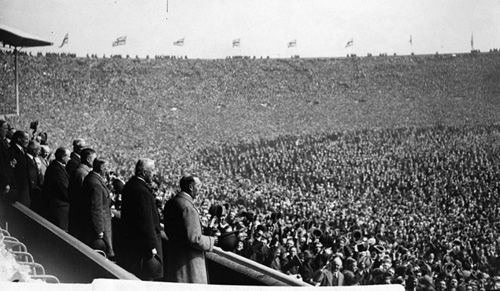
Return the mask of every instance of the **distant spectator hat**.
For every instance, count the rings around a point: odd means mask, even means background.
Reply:
[[[262,224],[261,224],[257,226],[256,229],[258,231],[267,232],[267,230],[268,230],[266,226]]]
[[[367,250],[366,246],[363,244],[358,244],[357,247],[358,252],[363,252]]]
[[[216,217],[220,218],[222,216],[223,210],[222,206],[218,204],[214,204],[212,205],[211,205],[208,211],[208,212],[212,217]]]
[[[328,235],[324,234],[320,236],[319,240],[323,245],[325,247],[333,247],[334,243],[334,238]]]
[[[275,221],[281,218],[282,218],[282,214],[279,212],[272,212],[271,215],[271,220]]]
[[[362,234],[360,230],[358,229],[356,230],[352,233],[352,235],[355,242],[356,240],[356,242],[360,240],[361,240],[362,236]]]
[[[219,247],[226,251],[232,251],[236,248],[238,241],[238,235],[239,231],[237,230],[221,234],[219,237],[218,242]]]

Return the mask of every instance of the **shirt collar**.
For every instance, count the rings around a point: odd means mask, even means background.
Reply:
[[[188,193],[181,191],[178,195],[187,199],[192,202],[193,202],[193,199]]]

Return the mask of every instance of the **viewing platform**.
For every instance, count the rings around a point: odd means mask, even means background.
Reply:
[[[139,280],[137,277],[107,259],[86,245],[57,227],[39,215],[23,205],[18,203],[11,204],[0,201],[0,217],[1,225],[6,225],[11,235],[23,243],[31,253],[36,262],[44,267],[46,273],[56,276],[61,283],[90,283],[97,278],[102,278],[132,280]],[[233,285],[297,286],[310,286],[310,285],[277,271],[235,254],[215,248],[213,252],[207,254],[208,261],[207,265],[211,284]]]

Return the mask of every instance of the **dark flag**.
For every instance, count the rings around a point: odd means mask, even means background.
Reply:
[[[69,39],[69,35],[70,34],[66,33],[65,37],[64,37],[60,46],[58,47],[61,48],[66,44],[67,44]]]
[[[296,39],[293,40],[289,42],[288,43],[287,47],[289,48],[294,47],[296,47],[297,43]]]
[[[173,43],[174,46],[183,46],[184,44],[184,39],[186,38],[181,38],[183,39],[180,39],[174,42]]]
[[[128,37],[124,36],[122,36],[118,37],[115,41],[113,41],[112,45],[113,47],[123,45],[127,44],[126,43],[126,38]]]
[[[345,48],[349,47],[354,45],[354,42],[352,38],[351,40],[350,40],[346,43]]]

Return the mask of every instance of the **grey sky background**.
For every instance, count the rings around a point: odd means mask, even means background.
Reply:
[[[325,57],[344,56],[350,52],[360,55],[385,53],[410,54],[413,50],[416,54],[464,52],[470,51],[472,32],[474,36],[474,47],[483,51],[500,47],[500,0],[354,0],[348,1],[326,0],[168,0],[168,13],[166,0],[140,1],[136,0],[0,0],[0,23],[14,27],[54,42],[54,47],[36,48],[32,51],[72,52],[84,57],[86,53],[136,55],[186,55],[192,58],[222,58],[235,55],[286,57],[297,54],[303,57]],[[127,42],[125,46],[111,47],[113,40],[122,35],[127,35]],[[58,48],[66,32],[69,33],[69,43],[62,48]],[[185,37],[184,47],[175,47],[172,42]],[[241,38],[241,46],[232,48],[232,40]],[[296,48],[287,48],[287,43],[296,39]],[[349,39],[354,39],[354,46],[344,48]],[[413,46],[409,45],[412,34]]]

